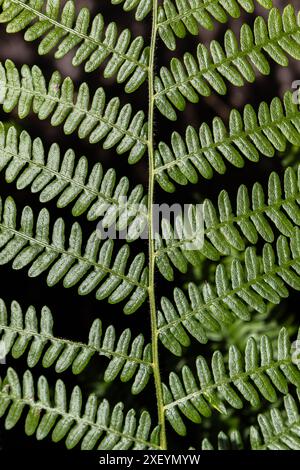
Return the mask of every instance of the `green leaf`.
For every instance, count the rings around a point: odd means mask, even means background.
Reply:
[[[39,199],[42,204],[57,198],[57,207],[62,208],[72,204],[72,215],[77,216],[87,212],[87,219],[91,221],[100,219],[103,229],[113,228],[118,231],[127,230],[128,239],[132,240],[138,237],[139,233],[133,230],[138,223],[142,232],[147,223],[147,206],[142,185],[137,185],[130,191],[128,177],[123,177],[117,182],[116,171],[112,168],[104,172],[101,163],[97,163],[89,170],[87,158],[83,156],[76,162],[75,152],[71,149],[67,150],[63,156],[57,143],[52,144],[46,156],[45,153],[45,146],[40,138],[32,139],[25,130],[18,136],[16,126],[11,126],[7,128],[0,121],[0,171],[5,169],[5,179],[7,183],[16,182],[18,190],[30,186],[32,193],[40,193]]]
[[[251,336],[247,342],[244,353],[240,353],[235,345],[231,346],[228,352],[228,364],[225,365],[224,356],[218,351],[213,352],[210,368],[205,358],[199,356],[196,361],[197,378],[186,364],[182,369],[181,376],[173,372],[169,375],[169,387],[165,386],[165,404],[166,416],[175,431],[181,434],[177,421],[182,419],[177,416],[181,414],[193,422],[201,423],[201,416],[210,417],[212,407],[221,413],[226,413],[225,403],[236,409],[242,409],[244,402],[249,402],[251,406],[257,408],[260,404],[260,396],[273,404],[277,400],[277,392],[287,395],[289,383],[299,388],[300,382],[300,372],[292,360],[291,353],[291,347],[286,329],[282,327],[277,340],[277,352],[273,352],[272,343],[266,334],[262,336],[259,345]]]
[[[273,407],[265,413],[257,415],[257,425],[252,425],[250,429],[250,445],[253,450],[300,450],[299,429],[300,420],[299,407],[299,390],[297,390],[297,396],[296,400],[291,394],[284,396],[284,409],[280,409]],[[218,441],[216,447],[219,450],[238,450],[243,449],[246,438],[243,442],[240,432],[236,430],[232,430],[228,437],[222,430],[218,435]],[[202,440],[202,450],[214,450],[214,447],[208,439]]]
[[[29,277],[36,277],[47,271],[47,286],[53,286],[63,279],[63,286],[68,288],[78,285],[78,295],[86,295],[96,289],[96,298],[100,300],[107,298],[109,303],[118,303],[128,298],[124,310],[126,314],[130,314],[137,310],[147,297],[147,269],[144,265],[145,257],[143,253],[138,254],[129,262],[130,249],[126,243],[114,254],[114,241],[109,239],[101,243],[97,230],[92,233],[83,248],[82,233],[80,225],[75,222],[71,227],[68,244],[65,243],[65,225],[63,219],[57,219],[50,231],[50,216],[47,209],[42,209],[37,218],[36,223],[31,208],[27,206],[22,211],[19,232],[17,228],[17,211],[13,198],[9,197],[5,200],[2,209],[2,200],[0,199],[1,210],[0,229],[0,264],[3,265],[12,261],[12,268],[18,270],[28,266],[28,273]]]
[[[163,142],[159,143],[158,148],[155,152],[155,177],[158,184],[167,192],[175,192],[175,186],[172,180],[181,186],[189,183],[196,183],[198,179],[197,172],[202,178],[211,179],[214,171],[220,174],[224,174],[226,170],[224,159],[237,168],[243,168],[246,159],[258,163],[261,154],[270,158],[274,156],[276,151],[285,151],[287,141],[295,145],[300,145],[299,131],[300,127],[300,112],[291,92],[287,91],[284,95],[283,102],[276,96],[268,106],[264,101],[260,104],[257,113],[249,103],[244,107],[243,115],[235,109],[230,111],[228,130],[220,117],[214,117],[211,129],[206,122],[201,125],[198,132],[190,125],[187,127],[184,139],[176,130],[172,133],[170,146]]]
[[[119,98],[115,97],[106,102],[106,96],[103,88],[98,88],[91,98],[89,88],[85,82],[80,85],[76,97],[72,80],[68,77],[62,81],[59,71],[53,72],[48,85],[40,68],[35,65],[30,69],[28,65],[23,65],[20,73],[11,60],[6,60],[5,64],[0,63],[0,102],[3,106],[3,110],[8,113],[18,106],[18,114],[21,119],[25,118],[30,112],[36,113],[39,119],[44,120],[51,116],[51,124],[55,126],[62,125],[66,135],[77,131],[79,138],[89,138],[89,142],[94,144],[102,141],[103,148],[108,149],[117,145],[116,153],[121,154],[129,152],[128,161],[132,164],[137,162],[144,155],[146,148],[146,129],[147,125],[144,121],[144,111],[139,111],[133,115],[131,104],[121,106]]]
[[[182,352],[182,347],[190,346],[189,337],[195,338],[199,343],[206,344],[209,335],[220,330],[224,326],[232,324],[235,320],[250,321],[252,311],[263,313],[267,311],[268,304],[279,304],[282,298],[287,298],[289,294],[288,287],[300,291],[300,272],[299,268],[300,254],[300,228],[294,227],[290,241],[281,234],[276,241],[276,250],[269,244],[263,245],[262,254],[258,255],[254,247],[246,248],[243,262],[236,258],[232,259],[227,268],[224,263],[217,264],[214,283],[205,282],[201,287],[192,282],[188,283],[187,292],[177,287],[173,291],[173,302],[163,295],[160,301],[160,307],[157,312],[159,337],[164,346],[174,354],[180,356]]]
[[[214,26],[214,20],[222,24],[227,22],[229,16],[233,18],[239,18],[243,10],[251,14],[254,10],[255,4],[259,4],[266,9],[270,9],[273,5],[272,0],[230,0],[226,1],[222,0],[182,0],[174,2],[173,0],[164,0],[162,5],[158,6],[158,32],[162,40],[169,49],[175,50],[176,46],[176,38],[184,38],[187,32],[193,35],[197,35],[200,27],[204,28],[208,30],[212,30]]]
[[[119,374],[122,381],[126,382],[134,378],[134,382],[132,386],[132,392],[137,395],[146,387],[152,371],[151,354],[151,349],[149,344],[144,345],[144,338],[141,333],[132,340],[130,330],[126,329],[117,340],[114,326],[110,325],[103,331],[101,319],[95,319],[90,329],[87,344],[55,337],[53,333],[53,317],[50,309],[46,306],[42,307],[40,320],[34,307],[30,305],[25,314],[18,302],[12,301],[9,313],[4,300],[0,299],[0,339],[4,345],[5,355],[11,353],[16,360],[26,353],[28,367],[35,367],[40,361],[45,369],[55,365],[55,371],[60,374],[71,367],[73,374],[80,374],[88,365],[92,357],[96,354],[103,356],[109,359],[104,375],[106,382],[112,382]]]
[[[162,236],[157,235],[155,256],[157,266],[162,276],[171,281],[175,278],[173,266],[183,274],[187,271],[189,263],[195,267],[199,266],[205,257],[213,261],[218,261],[221,255],[230,255],[236,251],[245,252],[247,242],[253,245],[257,244],[260,238],[269,243],[274,241],[276,232],[290,238],[294,235],[294,226],[300,226],[300,211],[299,207],[300,193],[300,165],[295,168],[289,167],[285,170],[282,184],[279,176],[276,172],[272,172],[269,177],[267,191],[258,183],[254,184],[251,191],[245,185],[241,185],[238,189],[236,197],[235,208],[233,208],[227,191],[222,190],[218,197],[217,204],[208,199],[204,200],[201,212],[202,224],[197,231],[195,223],[190,232],[185,233],[182,216],[177,217],[173,226],[164,218],[162,222]],[[192,251],[191,246],[193,242],[196,248],[200,233],[203,233],[203,243]],[[195,212],[198,207],[191,205],[190,209]]]
[[[38,49],[39,54],[44,55],[55,49],[55,58],[60,59],[77,47],[72,63],[75,67],[85,63],[85,72],[91,72],[99,68],[108,57],[103,73],[105,78],[116,77],[118,83],[125,83],[125,90],[130,93],[136,90],[147,79],[147,68],[149,53],[149,48],[144,46],[144,39],[140,35],[132,40],[130,29],[119,32],[114,22],[105,25],[103,16],[100,12],[91,20],[89,8],[82,7],[77,14],[76,10],[75,1],[71,0],[64,2],[60,0],[13,0],[3,3],[0,16],[0,23],[7,23],[6,30],[9,34],[25,30],[24,37],[26,41],[33,41],[41,39]],[[141,18],[148,12],[144,5],[136,14]]]
[[[56,382],[54,399],[50,399],[50,391],[48,383],[45,377],[41,376],[35,386],[31,372],[28,370],[24,373],[22,386],[17,373],[10,367],[7,374],[7,385],[2,386],[0,390],[0,398],[1,416],[7,411],[5,422],[6,429],[10,429],[16,425],[19,420],[26,405],[29,409],[26,416],[25,428],[26,434],[31,435],[35,433],[38,440],[44,439],[52,432],[51,437],[54,443],[64,439],[67,448],[71,449],[80,444],[82,450],[102,449],[111,450],[142,449],[158,449],[155,428],[150,435],[151,419],[148,411],[143,411],[139,417],[135,418],[136,412],[132,409],[125,413],[123,404],[119,403],[111,407],[108,401],[104,399],[99,404],[96,395],[89,395],[83,410],[83,402],[81,390],[77,385],[73,390],[69,399],[67,395],[65,385],[60,379]]]
[[[271,59],[281,66],[287,66],[289,62],[289,56],[294,59],[300,60],[300,17],[296,15],[292,5],[287,5],[281,13],[276,7],[271,10],[267,20],[260,16],[255,18],[253,29],[245,22],[240,29],[240,45],[237,36],[231,29],[227,30],[224,36],[224,47],[216,39],[211,42],[209,48],[202,44],[198,44],[196,58],[189,52],[185,52],[182,59],[172,58],[169,67],[162,67],[159,74],[155,79],[155,93],[154,97],[156,106],[163,115],[172,120],[176,120],[176,110],[184,111],[186,102],[198,103],[199,95],[207,97],[214,91],[221,95],[225,95],[227,91],[226,81],[235,86],[241,87],[247,82],[251,83],[255,81],[257,71],[264,75],[270,75],[270,67],[268,59]]]

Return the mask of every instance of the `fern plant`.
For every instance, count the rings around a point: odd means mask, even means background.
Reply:
[[[33,55],[27,61],[0,51],[0,176],[3,189],[0,198],[0,266],[4,277],[0,302],[0,341],[2,360],[0,377],[0,434],[16,426],[38,440],[64,441],[67,448],[110,450],[171,450],[181,444],[181,449],[299,449],[300,332],[298,314],[292,307],[300,289],[300,169],[297,159],[300,145],[300,108],[291,84],[283,92],[276,89],[270,96],[274,76],[300,59],[300,14],[289,1],[281,9],[275,0],[113,0],[107,5],[61,0],[0,0],[1,35],[9,40],[11,34]],[[157,217],[158,204],[166,205],[188,205],[187,214],[180,213],[173,217]],[[233,106],[232,99],[242,89],[250,97]],[[259,83],[268,99],[255,94]],[[207,41],[207,30],[215,30],[214,39]],[[225,114],[211,112],[216,103]],[[197,216],[201,202],[200,226]]]

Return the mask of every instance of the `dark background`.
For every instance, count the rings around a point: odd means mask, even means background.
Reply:
[[[77,296],[76,288],[64,289],[60,284],[52,288],[47,288],[44,275],[34,280],[28,278],[25,271],[12,271],[10,264],[0,268],[0,296],[8,303],[15,298],[24,309],[29,305],[34,305],[38,310],[44,305],[49,306],[54,314],[55,324],[54,335],[86,342],[89,328],[94,318],[100,317],[104,326],[113,323],[119,332],[128,327],[138,334],[141,330],[150,341],[150,321],[147,302],[138,312],[129,317],[123,315],[121,307],[97,301],[92,294],[86,297]],[[174,129],[183,133],[188,123],[192,123],[197,129],[203,121],[210,123],[214,116],[220,116],[227,122],[229,110],[234,107],[241,109],[247,103],[251,102],[255,108],[263,99],[269,102],[275,96],[282,96],[284,91],[291,88],[292,81],[300,78],[300,64],[292,60],[288,68],[278,67],[271,61],[271,75],[267,77],[259,75],[255,83],[241,88],[229,86],[226,98],[215,94],[195,105],[188,104],[185,113],[178,113],[178,122],[172,123],[156,113],[155,130],[156,142],[163,140],[169,143],[169,136]],[[25,43],[22,33],[10,35],[5,32],[5,25],[0,25],[0,60],[11,59],[17,64],[38,64],[48,78],[56,68],[65,76],[69,75],[74,81],[76,88],[83,81],[87,81],[92,91],[99,86],[105,86],[108,97],[119,95],[123,103],[130,101],[136,111],[143,107],[147,112],[147,82],[134,95],[125,95],[123,87],[102,77],[101,69],[85,75],[82,67],[74,68],[71,64],[72,52],[61,60],[55,60],[52,53],[42,57],[37,54],[37,43]],[[100,145],[91,145],[77,137],[76,133],[65,137],[61,126],[54,128],[48,122],[40,121],[32,114],[20,122],[15,111],[8,115],[0,110],[0,119],[6,122],[17,122],[21,129],[26,129],[32,137],[41,137],[47,149],[54,142],[58,142],[62,152],[72,147],[78,156],[86,155],[91,165],[100,160],[105,168],[115,167],[119,176],[128,175],[132,185],[142,182],[146,191],[148,174],[146,155],[136,166],[128,166],[126,156],[119,156],[113,151],[104,151]],[[264,184],[272,170],[282,173],[284,169],[284,159],[280,156],[272,159],[262,158],[258,164],[246,163],[244,169],[236,169],[228,165],[228,173],[222,176],[216,176],[210,181],[201,179],[197,185],[178,188],[175,195],[166,194],[156,186],[155,201],[200,201],[207,197],[215,201],[219,192],[224,188],[234,197],[238,187],[243,181],[249,188],[256,180]],[[119,378],[111,385],[103,384],[103,372],[106,362],[105,358],[94,358],[86,370],[78,377],[66,371],[62,377],[70,391],[75,384],[80,384],[85,396],[93,390],[99,397],[107,396],[110,402],[124,401],[127,409],[131,407],[138,409],[145,407],[151,411],[155,421],[156,407],[154,390],[150,393],[151,385],[140,395],[133,397],[130,392],[131,383],[120,385]],[[252,413],[248,410],[235,413],[224,423],[218,415],[199,426],[188,424],[189,440],[177,437],[168,427],[170,448],[187,448],[189,444],[199,448],[201,439],[207,434],[216,435],[219,430],[235,425],[243,429],[255,420],[255,415],[267,405],[262,402],[262,408]],[[92,17],[101,10],[107,22],[114,20],[123,28],[129,26],[136,36],[140,34],[149,42],[151,27],[151,17],[142,23],[135,22],[133,14],[124,13],[120,7],[111,5],[109,1],[76,0],[77,7],[88,6]],[[198,37],[188,35],[185,40],[177,40],[178,48],[176,53],[179,58],[187,50],[194,52],[199,41],[209,44],[212,38],[222,41],[225,30],[229,27],[238,33],[242,22],[253,23],[254,15],[243,14],[239,20],[230,19],[226,26],[217,24],[213,32],[201,30]],[[295,325],[295,302],[299,301],[298,295],[292,292],[290,298],[272,310],[272,314],[267,320],[257,317],[254,327],[257,331],[275,333],[281,324]],[[168,371],[180,369],[184,363],[193,364],[196,355],[201,354],[210,357],[214,347],[227,349],[227,342],[223,341],[219,344],[213,343],[203,346],[195,342],[181,359],[176,358],[161,347],[161,364],[163,379],[167,381]],[[49,449],[54,447],[49,438],[41,442],[25,436],[23,431],[24,419],[10,432],[4,432],[3,419],[0,423],[0,444],[3,449],[20,448]],[[5,184],[4,173],[0,173],[1,197],[12,195],[20,208],[29,204],[37,214],[42,206],[37,197],[28,190],[17,191],[14,184]],[[206,279],[213,267],[204,262],[202,269],[196,273],[191,270],[186,277],[176,275],[176,285],[180,286],[193,275],[198,276],[199,281]],[[55,201],[45,205],[52,213],[52,220],[62,216],[69,228],[73,220],[69,208],[58,210]],[[167,64],[174,53],[167,50],[159,39],[157,45],[156,68]],[[234,339],[242,344],[252,328],[247,325],[243,329],[230,331],[228,342]],[[157,275],[157,298],[162,293],[171,297],[172,286]],[[52,385],[58,377],[52,368],[46,371],[40,366],[33,370],[35,378],[44,373]],[[95,228],[95,223],[88,222],[84,215],[78,218],[86,238]],[[16,367],[19,372],[26,369],[26,361],[22,359],[16,362],[10,356],[6,365]],[[289,3],[298,5],[299,1],[274,0],[274,4],[282,8]],[[142,249],[147,253],[147,245],[141,241],[134,244],[133,252]],[[258,7],[256,13],[265,15],[265,11]],[[5,366],[1,365],[1,371],[5,371]],[[54,444],[63,448],[64,444]]]

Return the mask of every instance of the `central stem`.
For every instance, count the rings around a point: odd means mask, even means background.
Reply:
[[[157,31],[157,0],[153,0],[152,26],[150,50],[148,79],[149,93],[148,124],[148,147],[149,169],[148,196],[148,232],[149,254],[149,286],[148,284],[151,324],[151,338],[152,350],[153,372],[155,385],[158,417],[158,421],[160,428],[160,446],[163,450],[167,448],[165,424],[165,416],[162,389],[162,385],[159,366],[158,343],[158,332],[156,312],[155,291],[155,252],[153,228],[153,220],[154,186],[155,179],[154,176],[154,79],[155,51]]]

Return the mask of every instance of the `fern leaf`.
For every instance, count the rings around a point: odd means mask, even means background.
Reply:
[[[0,338],[3,343],[6,355],[10,353],[16,360],[26,353],[28,367],[34,367],[41,361],[44,368],[55,365],[55,371],[60,374],[71,367],[74,374],[80,374],[87,366],[91,358],[96,354],[107,357],[109,361],[104,374],[105,382],[112,382],[119,374],[122,381],[126,382],[134,378],[132,389],[132,394],[138,394],[146,387],[152,371],[150,343],[144,346],[144,339],[142,333],[131,340],[131,331],[127,329],[123,331],[116,343],[116,332],[113,325],[108,326],[103,332],[101,320],[95,319],[90,329],[88,344],[58,338],[53,335],[53,318],[50,310],[46,305],[42,308],[39,322],[35,307],[30,306],[24,314],[19,302],[13,301],[9,313],[4,301],[0,298]]]
[[[125,244],[114,254],[114,243],[111,238],[101,243],[97,231],[93,232],[87,241],[84,253],[82,247],[82,231],[79,223],[74,223],[71,228],[68,245],[65,241],[65,227],[63,219],[57,219],[54,223],[52,231],[50,231],[50,218],[48,210],[44,208],[40,212],[35,223],[33,211],[28,206],[23,209],[20,222],[20,229],[17,231],[17,209],[12,198],[8,197],[1,208],[0,231],[0,266],[12,261],[12,269],[21,269],[29,265],[28,275],[33,278],[48,270],[47,281],[48,286],[53,286],[63,279],[63,285],[68,288],[79,284],[78,293],[85,296],[97,287],[96,298],[100,300],[107,298],[109,303],[118,303],[128,298],[123,310],[126,314],[130,314],[137,310],[147,297],[147,267],[144,267],[145,257],[143,253],[137,254],[132,261],[128,260],[130,253],[129,246]]]
[[[184,38],[187,32],[193,35],[198,35],[199,26],[208,30],[212,30],[214,26],[214,21],[221,23],[226,23],[228,16],[238,18],[243,10],[251,14],[254,10],[255,4],[258,4],[267,9],[272,8],[273,4],[272,0],[230,0],[226,1],[220,0],[175,0],[164,0],[163,5],[159,5],[158,10],[158,32],[162,40],[169,49],[175,50],[176,46],[176,38]]]
[[[153,7],[152,0],[111,0],[112,5],[118,5],[122,4],[123,8],[123,10],[127,12],[131,11],[135,9],[136,10],[135,14],[135,18],[137,21],[141,21],[149,14]]]
[[[182,226],[182,218],[177,219],[174,229],[168,221],[164,220],[163,229],[164,236],[160,238],[156,246],[156,264],[162,275],[169,280],[174,280],[174,271],[172,265],[181,272],[185,274],[189,262],[196,267],[200,263],[203,256],[215,261],[219,259],[220,255],[231,255],[233,250],[244,251],[246,247],[245,240],[254,245],[258,243],[259,237],[271,244],[275,239],[274,231],[290,238],[294,233],[294,226],[300,226],[300,210],[299,206],[300,192],[300,165],[296,169],[289,167],[285,170],[283,186],[277,172],[272,172],[269,178],[266,196],[263,188],[258,182],[252,186],[251,197],[246,186],[242,184],[238,190],[236,200],[236,211],[233,211],[228,192],[223,189],[218,198],[218,211],[213,202],[208,199],[204,200],[203,207],[204,239],[203,247],[196,250],[187,250],[187,243],[192,243],[198,235],[195,230],[188,240],[185,236],[179,237],[176,225]]]
[[[214,170],[220,174],[224,174],[226,170],[224,159],[234,166],[240,168],[244,167],[245,159],[255,162],[259,160],[261,154],[267,157],[274,157],[275,150],[285,151],[287,141],[295,145],[300,145],[300,112],[297,105],[293,100],[292,92],[287,91],[284,96],[283,102],[275,96],[269,106],[264,101],[260,105],[257,113],[249,103],[244,107],[243,116],[235,108],[231,111],[229,119],[229,129],[227,130],[221,118],[215,116],[211,129],[205,122],[201,126],[198,134],[192,126],[187,126],[185,139],[177,132],[173,132],[171,140],[171,146],[161,141],[155,154],[156,167],[155,172],[156,180],[165,191],[172,192],[176,190],[172,180],[181,185],[198,182],[198,174],[207,179],[212,178]]]
[[[296,401],[291,395],[284,396],[284,412],[272,407],[269,413],[259,415],[258,418],[259,430],[254,426],[251,427],[250,432],[250,442],[253,450],[263,450],[267,449],[272,450],[300,450],[299,427],[300,423],[299,404],[300,398],[299,391],[298,389],[297,394],[298,404]]]
[[[104,78],[116,76],[117,83],[126,83],[125,90],[129,93],[134,91],[147,79],[147,72],[149,53],[149,47],[144,48],[144,41],[141,35],[132,40],[130,30],[126,29],[119,33],[116,24],[112,22],[105,26],[103,16],[99,13],[91,21],[89,9],[83,6],[77,14],[74,0],[68,0],[65,4],[60,0],[12,0],[8,2],[4,2],[2,6],[3,11],[0,15],[0,23],[7,23],[6,32],[13,33],[25,30],[25,41],[32,41],[41,39],[38,49],[39,54],[44,55],[55,49],[55,58],[60,59],[77,47],[72,63],[75,67],[85,62],[85,72],[94,72],[108,57],[109,59],[104,69]]]
[[[299,427],[300,423],[299,402],[299,390],[297,390],[297,401],[293,396],[289,394],[284,397],[284,411],[273,407],[267,413],[259,414],[257,420],[259,425],[251,426],[250,431],[250,443],[252,450],[300,450]],[[229,437],[223,432],[219,432],[217,446],[218,450],[236,450],[242,448],[242,444],[241,437],[238,431],[232,431]],[[202,450],[212,450],[215,448],[207,438],[202,441]]]
[[[175,288],[173,292],[174,304],[166,297],[161,298],[161,308],[158,313],[159,336],[164,346],[174,354],[180,356],[183,348],[189,346],[191,336],[201,343],[207,343],[208,333],[219,331],[221,327],[232,323],[238,318],[243,321],[249,321],[253,310],[262,313],[266,311],[268,302],[278,304],[282,298],[288,297],[287,286],[300,291],[300,229],[296,227],[290,240],[281,235],[277,238],[276,251],[268,244],[264,244],[261,257],[256,254],[255,247],[248,247],[245,251],[245,260],[243,264],[239,259],[233,259],[228,270],[223,263],[217,265],[214,285],[207,282],[200,288],[193,283],[189,283],[187,296],[181,288]]]
[[[240,432],[237,430],[232,430],[228,435],[221,431],[218,433],[217,440],[217,450],[240,450],[244,449],[244,444]],[[202,450],[214,450],[214,447],[209,440],[210,439],[205,438],[202,442]]]
[[[247,82],[255,82],[255,70],[264,75],[270,75],[269,58],[282,66],[287,66],[289,62],[288,57],[300,60],[300,15],[296,16],[293,5],[288,5],[281,14],[279,9],[274,8],[270,11],[267,22],[262,16],[255,17],[253,31],[248,24],[243,24],[240,31],[240,46],[233,30],[227,30],[224,37],[224,47],[216,40],[212,41],[209,48],[200,43],[197,48],[197,54],[196,59],[189,51],[184,54],[183,59],[172,58],[169,68],[163,66],[155,80],[155,100],[156,106],[163,115],[172,120],[176,120],[176,110],[183,111],[187,101],[194,103],[199,102],[199,96],[209,96],[213,90],[219,94],[226,95],[227,89],[224,79],[235,86],[241,87]]]
[[[104,173],[101,163],[96,163],[89,173],[87,159],[83,155],[76,164],[75,152],[70,149],[62,156],[58,145],[54,143],[50,148],[47,157],[45,153],[45,147],[41,139],[37,138],[33,140],[25,130],[18,137],[15,125],[7,128],[0,122],[0,171],[5,170],[5,178],[8,183],[15,181],[18,189],[23,189],[29,186],[34,193],[40,193],[39,200],[44,203],[59,197],[57,201],[57,207],[62,208],[73,203],[72,214],[77,217],[87,211],[87,219],[91,221],[101,218],[103,228],[113,227],[120,231],[127,230],[128,238],[132,240],[139,235],[134,228],[138,225],[142,231],[147,221],[147,214],[146,199],[142,185],[138,185],[129,192],[129,178],[123,177],[117,182],[115,169],[111,168]]]
[[[104,399],[98,404],[96,395],[91,394],[85,403],[84,412],[82,408],[83,402],[81,390],[78,386],[74,387],[69,401],[64,383],[60,380],[56,381],[54,398],[50,399],[50,391],[48,383],[45,377],[41,376],[35,386],[31,372],[27,370],[24,374],[22,385],[17,374],[13,369],[9,368],[6,378],[1,385],[0,392],[0,415],[3,416],[7,412],[5,422],[6,429],[11,429],[17,424],[25,408],[29,408],[26,413],[25,432],[28,436],[35,435],[38,440],[44,439],[51,433],[52,442],[58,442],[65,438],[66,448],[71,449],[80,444],[81,450],[90,450],[95,448],[103,450],[150,449],[160,448],[157,441],[159,430],[155,427],[151,434],[151,419],[149,413],[144,410],[138,419],[133,408],[124,414],[122,402],[111,408],[108,401]]]
[[[194,374],[188,366],[183,366],[181,379],[176,373],[172,372],[169,378],[169,386],[164,386],[166,416],[173,428],[180,434],[184,434],[185,426],[181,414],[196,423],[201,422],[201,415],[206,417],[210,416],[210,408],[214,407],[222,413],[226,413],[225,403],[236,409],[242,409],[244,402],[249,402],[252,407],[258,407],[260,403],[260,396],[273,404],[277,399],[277,392],[287,395],[289,383],[299,388],[300,382],[300,372],[297,367],[292,361],[291,354],[291,345],[286,329],[282,328],[278,337],[276,358],[272,348],[272,344],[267,335],[262,336],[259,346],[252,336],[248,340],[243,355],[234,344],[229,348],[228,366],[225,366],[223,356],[219,351],[215,351],[212,357],[211,369],[203,356],[197,356],[196,367],[199,384]]]
[[[102,147],[108,149],[117,145],[117,153],[122,154],[129,151],[128,163],[135,163],[144,155],[146,148],[146,125],[143,111],[139,111],[132,117],[132,108],[129,103],[121,107],[119,97],[112,98],[107,104],[104,88],[98,88],[91,100],[88,84],[84,83],[80,85],[76,99],[72,80],[68,77],[62,81],[59,71],[54,72],[47,86],[46,81],[40,68],[34,65],[31,69],[26,65],[22,65],[21,74],[11,60],[6,60],[4,67],[0,62],[0,101],[5,112],[11,112],[17,105],[19,118],[25,118],[32,110],[42,120],[51,117],[51,125],[56,126],[64,124],[64,134],[71,134],[77,130],[79,138],[89,138],[89,142],[94,144],[104,140]]]

